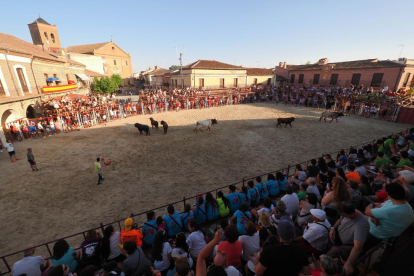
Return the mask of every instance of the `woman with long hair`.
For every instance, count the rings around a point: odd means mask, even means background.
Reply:
[[[212,221],[216,220],[219,214],[218,211],[218,205],[216,200],[210,192],[209,191],[206,195],[205,207],[206,211],[207,220]]]
[[[363,175],[360,176],[360,181],[359,188],[362,194],[362,196],[369,196],[374,194],[373,190],[367,176]]]
[[[325,174],[328,170],[328,167],[326,163],[324,158],[323,157],[319,157],[318,160],[317,165],[320,171],[320,173],[321,173]]]
[[[115,231],[114,227],[111,224],[104,229],[104,236],[102,240],[102,245],[101,249],[103,260],[107,262],[111,261],[122,262],[126,257],[123,255],[121,250],[118,245],[122,243],[119,231]]]
[[[186,235],[182,232],[176,235],[175,247],[172,251],[172,255],[174,256],[178,255],[184,258],[188,259],[188,260],[190,267],[190,269],[193,265],[193,260],[190,255],[190,250],[188,245],[186,241]]]
[[[345,181],[347,181],[347,179],[345,175],[344,170],[341,168],[336,168],[335,175],[336,177],[340,177]]]
[[[206,220],[206,209],[204,199],[202,196],[199,196],[197,200],[197,202],[195,206],[194,215],[195,220],[200,224],[205,222]]]
[[[276,181],[278,182],[280,191],[280,194],[283,195],[285,194],[285,186],[288,181],[287,177],[281,172],[277,172],[276,175]]]
[[[69,245],[65,240],[61,239],[56,242],[53,247],[53,251],[52,262],[54,266],[62,265],[62,264],[70,267],[70,272],[74,273],[73,272],[77,269],[78,263],[76,259],[79,257],[79,252],[75,252],[73,247],[69,247]]]
[[[172,259],[171,255],[172,251],[171,245],[167,241],[168,236],[166,232],[163,230],[159,230],[156,234],[155,236],[154,243],[151,255],[154,261],[154,268],[162,273],[162,275],[166,275],[170,266],[170,262],[174,260]]]
[[[322,204],[325,206],[330,206],[336,207],[339,202],[343,201],[347,201],[351,200],[351,196],[349,192],[348,187],[344,179],[340,177],[333,177],[332,182],[332,190],[325,195],[322,199]]]
[[[218,191],[217,195],[218,195],[217,201],[219,214],[222,217],[224,217],[228,215],[230,211],[229,206],[229,201],[224,195],[222,191]]]
[[[358,183],[353,179],[349,179],[347,182],[349,189],[349,191],[351,196],[351,200],[354,204],[357,209],[360,209],[361,204],[362,200],[362,194],[360,190],[359,189]]]

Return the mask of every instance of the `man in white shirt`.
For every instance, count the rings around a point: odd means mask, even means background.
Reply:
[[[359,160],[357,160],[354,162],[355,168],[356,166],[355,172],[357,172],[360,176],[365,175],[367,174],[365,173],[367,173],[365,168]]]
[[[49,263],[42,258],[44,257],[39,256],[33,257],[33,256],[35,252],[35,246],[33,245],[28,245],[23,253],[24,254],[24,258],[22,260],[18,261],[13,265],[12,272],[13,276],[17,276],[22,274],[26,274],[29,276],[40,276],[42,272],[42,270],[44,270],[48,267]]]
[[[293,190],[291,185],[287,185],[285,188],[286,195],[281,198],[281,200],[285,203],[286,207],[286,211],[291,214],[293,218],[296,216],[299,210],[299,199],[296,193],[293,193]]]
[[[306,189],[307,193],[312,193],[316,195],[319,202],[321,199],[320,191],[316,185],[316,179],[312,177],[308,177],[310,178],[307,178],[306,183],[308,184],[308,188]]]
[[[10,139],[9,139],[7,140],[6,141],[5,148],[6,148],[10,157],[11,162],[16,162],[14,161],[19,160],[21,159],[16,156],[14,148],[12,143]],[[13,158],[14,156],[14,160]]]

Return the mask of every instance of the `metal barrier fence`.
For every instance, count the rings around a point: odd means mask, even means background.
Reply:
[[[67,236],[53,239],[53,240],[35,246],[36,250],[36,255],[49,256],[45,259],[50,259],[53,255],[50,247],[51,243],[53,245],[57,241],[63,239],[67,240],[70,245],[75,243],[80,245],[86,238],[85,233],[91,230],[101,230],[103,235],[104,228],[107,226],[117,224],[120,232],[122,228],[121,223],[125,221],[126,217],[121,219],[107,223],[100,223],[100,225],[94,228],[89,229]],[[193,201],[195,204],[198,194],[190,197],[183,197],[183,199],[178,201],[170,203],[142,212],[133,215],[134,220],[139,226],[140,229],[146,220],[146,214],[150,211],[156,211],[162,209],[164,213],[168,205],[174,205],[176,210],[180,212],[180,213],[184,211],[185,206],[189,201]],[[242,181],[233,183],[204,192],[202,196],[209,192],[213,193],[217,196],[218,190],[227,189],[229,185],[241,186],[245,186],[245,183],[250,180],[254,180],[258,176],[266,176],[269,174],[274,174],[281,171],[287,178],[291,177],[295,172],[295,165],[288,165],[287,167],[252,177],[242,179]],[[20,250],[6,255],[0,256],[3,262],[3,267],[8,270],[4,273],[0,266],[0,275],[5,275],[11,272],[10,263],[13,263],[21,259],[24,250]],[[354,148],[355,149],[365,145],[372,144],[374,141],[367,142],[345,149],[345,153],[348,154],[350,149]],[[308,160],[297,164],[307,167],[312,160]],[[329,154],[333,155],[337,154],[339,150]],[[79,246],[74,248],[79,249]],[[293,167],[293,173],[291,172]]]

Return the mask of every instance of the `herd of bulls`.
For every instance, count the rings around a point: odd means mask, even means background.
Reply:
[[[196,133],[205,129],[210,131],[213,125],[217,124],[217,119],[209,119],[196,122],[196,127],[194,130]],[[335,119],[337,123],[339,117],[343,117],[345,115],[341,112],[332,112],[326,111],[321,114],[321,116],[319,120],[320,122],[323,118],[326,123],[326,118],[331,119],[330,122],[334,121]],[[288,124],[292,127],[291,123],[296,119],[293,116],[288,118],[278,118],[276,126],[278,127],[285,123],[286,128]],[[137,123],[136,122],[135,126],[141,134],[145,132],[147,136],[150,136],[150,129],[148,125],[145,125]],[[151,128],[158,130],[159,123],[152,118],[150,118],[151,124]],[[163,127],[164,131],[164,135],[166,135],[168,131],[168,125],[163,119],[160,123]]]

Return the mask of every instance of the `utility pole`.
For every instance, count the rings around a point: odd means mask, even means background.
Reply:
[[[404,46],[404,44],[402,44],[397,46],[401,47],[401,50],[399,56],[400,59]]]
[[[180,59],[179,57],[180,63],[180,68],[181,80],[181,84],[183,90],[184,88],[183,78],[182,67],[182,53],[180,53]]]

